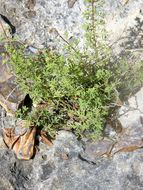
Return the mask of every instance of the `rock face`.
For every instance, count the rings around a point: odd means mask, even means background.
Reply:
[[[143,135],[143,106],[142,108],[143,100],[143,88],[141,88],[135,95],[129,98],[127,102],[125,102],[123,106],[118,110],[118,115],[119,113],[118,119],[120,122],[122,127],[122,131],[119,133],[113,136],[109,134],[113,132],[110,129],[108,134],[107,136],[111,139],[105,139],[105,138],[97,142],[93,143],[86,143],[85,151],[85,155],[83,156],[89,157],[93,160],[97,158],[100,155],[108,156],[112,156],[117,153],[120,152],[128,152],[133,151],[137,149],[139,149],[143,147],[143,139],[142,141]]]
[[[106,13],[106,26],[107,30],[109,33],[109,40],[113,48],[115,53],[118,54],[122,52],[122,54],[127,54],[131,53],[133,55],[130,57],[136,56],[141,59],[143,59],[142,52],[143,43],[142,36],[142,32],[143,12],[143,1],[141,0],[117,0],[113,1],[111,0],[107,0],[106,3],[105,7]]]
[[[49,48],[61,50],[61,48],[65,43],[59,36],[55,30],[56,29],[61,36],[65,37],[65,33],[69,32],[68,33],[68,37],[66,39],[70,41],[74,38],[79,39],[81,44],[83,43],[82,36],[83,38],[83,30],[80,28],[83,23],[83,19],[82,12],[85,8],[84,4],[82,0],[75,1],[71,0],[57,0],[59,1],[53,0],[28,0],[24,1],[12,0],[8,1],[2,0],[0,2],[0,13],[6,16],[16,28],[16,33],[20,38],[20,40],[24,41],[28,44],[38,48],[51,47]]]
[[[119,110],[119,119],[122,125],[123,129],[123,130],[119,138],[118,142],[115,146],[113,150],[113,152],[120,151],[118,150],[128,151],[143,147],[143,140],[142,142],[143,134],[143,93],[143,88],[141,88],[135,95],[128,99],[128,100]]]
[[[143,86],[135,95],[129,98],[119,110],[119,119],[122,124],[123,127],[126,128],[130,126],[132,124],[137,125],[141,127],[142,125],[142,121],[141,117],[143,116]]]
[[[94,143],[86,142],[85,146],[80,142],[76,138],[72,133],[64,131],[60,131],[54,143],[53,147],[49,149],[46,145],[41,143],[39,147],[40,149],[35,158],[28,161],[17,160],[13,151],[7,149],[2,139],[1,130],[4,127],[15,127],[17,121],[12,117],[8,116],[3,108],[0,107],[0,189],[7,190],[87,190],[103,190],[107,189],[114,190],[139,190],[143,189],[143,151],[142,146],[143,128],[143,87],[139,92],[130,98],[119,111],[119,119],[123,127],[123,131],[119,135],[114,132],[108,136],[115,137],[111,140],[107,139]],[[62,47],[65,43],[60,35],[66,38],[69,42],[75,39],[80,39],[80,48],[84,42],[83,38],[84,32],[81,27],[84,20],[82,14],[85,9],[85,5],[82,0],[25,0],[0,0],[0,14],[5,15],[16,28],[16,35],[30,46],[31,51],[36,51],[36,48],[41,48],[48,47],[62,52]],[[116,53],[120,54],[124,50],[128,51],[142,59],[142,14],[143,0],[129,0],[124,1],[118,0],[107,0],[105,5],[106,15],[106,26],[109,32],[109,40]],[[15,87],[11,86],[8,92],[2,87],[11,84],[11,74],[7,73],[6,67],[2,64],[2,57],[0,57],[0,95],[6,99]],[[17,95],[13,97],[18,101]],[[3,96],[3,90],[7,93]],[[67,38],[66,32],[69,33]],[[128,152],[131,148],[132,152]],[[7,80],[10,83],[6,84]],[[0,27],[0,32],[2,31]],[[2,50],[1,45],[0,50]]]
[[[74,39],[79,39],[79,47],[82,47],[84,43],[84,38],[83,40],[84,32],[82,26],[84,23],[83,13],[86,9],[86,5],[83,0],[47,0],[20,0],[22,1],[14,0],[0,0],[0,13],[8,18],[12,25],[16,26],[16,34],[20,39],[28,44],[37,48],[41,48],[48,47],[52,49],[56,49],[61,53],[63,48],[62,48],[65,43],[61,38],[59,34],[63,37],[68,41],[72,43]],[[142,14],[143,0],[116,0],[114,1],[110,0],[106,0],[104,5],[106,21],[106,28],[109,34],[109,40],[112,47],[116,54],[123,53],[131,53],[138,56],[138,57],[142,58],[141,49],[143,44],[142,39],[142,28],[143,12]]]
[[[73,190],[103,190],[107,189],[114,190],[124,190],[128,189],[130,190],[134,189],[141,190],[143,182],[143,158],[142,139],[143,133],[142,129],[143,121],[142,115],[143,111],[142,104],[142,95],[143,88],[139,89],[141,90],[128,100],[127,104],[120,108],[119,113],[119,119],[124,129],[123,130],[122,134],[118,135],[117,141],[112,150],[113,154],[106,154],[109,149],[111,141],[106,139],[95,143],[86,142],[85,146],[80,142],[76,138],[72,133],[65,131],[60,131],[51,149],[49,147],[41,142],[39,146],[40,150],[36,155],[34,159],[27,161],[17,160],[12,150],[7,150],[2,141],[2,136],[0,139],[0,171],[1,169],[0,178],[0,189],[9,190],[9,189],[20,190],[55,190],[59,189],[66,190],[66,189]],[[14,118],[7,116],[5,111],[1,108],[0,123],[1,127],[11,127],[16,125]],[[129,152],[128,148],[134,146],[136,148]]]
[[[69,132],[61,131],[57,136],[57,137],[52,148],[50,149],[44,144],[40,144],[40,151],[33,160],[27,161],[17,160],[13,152],[4,148],[0,149],[0,168],[1,172],[0,177],[0,188],[6,190],[12,189],[13,190],[55,190],[59,189],[66,190],[66,189],[73,190],[99,190],[109,189],[112,190],[119,190],[134,189],[141,190],[143,181],[142,174],[143,176],[143,157],[142,159],[143,149],[128,153],[121,153],[115,154],[113,158],[104,158],[97,160],[91,161],[79,156],[83,151],[82,145],[78,142],[73,134]]]
[[[124,128],[122,136],[117,138],[118,141],[112,149],[113,154],[107,154],[107,150],[110,150],[110,147],[113,141],[107,139],[94,143],[86,142],[86,146],[79,142],[72,133],[64,131],[60,131],[51,149],[48,146],[40,142],[40,150],[36,155],[34,159],[27,161],[18,160],[13,151],[7,149],[2,140],[2,136],[0,134],[0,168],[1,172],[0,177],[0,189],[9,190],[9,189],[14,190],[55,190],[59,189],[66,190],[66,189],[73,190],[81,190],[85,189],[90,190],[95,190],[97,189],[102,190],[106,189],[115,190],[119,190],[134,189],[141,190],[143,181],[143,159],[142,138],[143,134],[142,127],[142,99],[142,88],[140,91],[128,100],[128,104],[123,106],[119,111],[120,116],[119,118]],[[15,127],[16,123],[14,118],[6,115],[6,112],[1,107],[0,114],[0,128],[7,127]],[[128,148],[133,146],[137,146],[132,152],[128,152]],[[122,152],[123,147],[127,152]]]
[[[9,114],[14,114],[16,111],[19,105],[23,100],[25,96],[22,93],[16,83],[15,77],[13,72],[12,71],[9,61],[10,60],[5,48],[6,42],[0,42],[0,105],[2,105],[6,110]],[[13,36],[10,34],[11,27],[10,29],[11,24],[10,22],[10,27],[5,21],[4,23],[5,18],[4,16],[4,21],[0,15],[0,37],[3,39],[11,38]],[[12,27],[14,27],[13,24]]]
[[[1,105],[6,109],[8,113],[13,114],[15,113],[19,105],[22,101],[24,99],[24,95],[22,93],[19,89],[15,81],[15,76],[12,74],[10,66],[7,62],[6,64],[3,64],[3,61],[7,61],[8,62],[8,59],[5,53],[5,56],[1,54],[4,52],[4,44],[0,44],[0,78],[0,105]]]

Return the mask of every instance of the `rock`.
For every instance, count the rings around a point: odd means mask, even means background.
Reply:
[[[84,32],[82,28],[83,18],[82,12],[83,12],[85,8],[84,1],[80,0],[74,4],[73,0],[68,2],[68,0],[60,0],[58,1],[54,0],[45,1],[47,0],[38,1],[34,0],[34,1],[29,0],[25,1],[19,1],[17,4],[17,0],[9,1],[1,0],[0,5],[0,13],[6,16],[10,21],[16,28],[16,33],[20,38],[24,42],[29,45],[37,48],[41,48],[48,47],[51,49],[55,49],[59,52],[63,52],[62,48],[66,43],[58,36],[55,38],[53,33],[50,32],[51,28],[56,28],[60,35],[66,38],[67,42],[71,38],[80,39],[80,47],[83,46],[83,38]],[[69,4],[74,7],[68,8]],[[66,37],[65,33],[68,33],[68,37]]]
[[[119,134],[121,133],[123,128],[122,129],[122,125],[121,122],[117,119],[116,119],[113,117],[112,121],[110,118],[110,120],[106,122],[103,132],[103,136],[113,140],[116,140],[117,139]]]
[[[0,105],[2,105],[9,114],[14,114],[16,111],[19,105],[23,100],[25,96],[23,94],[19,89],[19,88],[16,83],[14,73],[13,75],[12,70],[10,64],[8,63],[10,58],[9,57],[4,46],[5,46],[6,42],[3,41],[3,42],[0,43]],[[0,19],[0,35],[2,38],[4,40],[10,39],[12,37],[10,33],[10,26],[1,18],[3,17],[1,14]]]
[[[33,161],[25,162],[25,163],[21,161],[17,160],[16,159],[13,153],[14,152],[12,152],[8,150],[1,150],[0,153],[0,168],[1,172],[0,177],[0,188],[5,190],[12,189],[12,190],[17,189],[22,190],[27,188],[27,184],[29,184],[29,188],[30,186],[29,182],[32,169],[31,162]]]
[[[91,161],[96,161],[97,158],[102,156],[103,155],[112,156],[117,153],[120,152],[127,152],[142,148],[143,146],[143,111],[142,106],[143,102],[142,95],[143,88],[141,88],[137,93],[128,99],[127,104],[124,104],[119,110],[119,115],[118,122],[113,122],[114,126],[113,129],[115,129],[114,134],[111,128],[113,127],[109,125],[109,124],[105,126],[104,135],[109,138],[113,140],[113,141],[108,140],[110,139],[104,139],[100,141],[98,141],[94,143],[86,143],[85,152],[82,156]],[[118,130],[117,134],[115,131]],[[120,131],[117,129],[121,129]],[[114,135],[111,134],[113,133]]]
[[[143,116],[143,106],[142,108],[143,100],[142,96],[143,94],[143,88],[141,88],[137,93],[128,99],[128,104],[122,106],[119,110],[119,116],[118,120],[120,121],[123,128],[122,132],[121,133],[118,137],[117,143],[115,145],[113,149],[111,154],[114,154],[120,151],[132,151],[143,147],[143,124],[142,120]],[[124,112],[122,111],[125,110]]]
[[[113,127],[108,123],[106,123],[105,126],[105,128],[103,132],[103,135],[110,138],[111,139],[116,139],[117,134],[114,128],[115,127]]]
[[[142,130],[143,122],[141,118],[143,111],[142,92],[142,88],[138,93],[130,98],[119,111],[119,120],[122,124],[123,130],[121,134],[115,134],[117,143],[112,147],[112,141],[106,139],[102,141],[98,141],[94,143],[85,142],[85,147],[80,143],[72,133],[64,131],[58,133],[52,148],[42,143],[39,144],[39,151],[34,158],[26,162],[16,159],[12,150],[8,150],[3,145],[2,137],[0,137],[0,189],[31,190],[81,190],[85,189],[90,190],[103,190],[107,189],[114,190],[121,190],[132,189],[141,190],[143,182],[143,167]],[[72,39],[80,39],[79,47],[82,48],[84,43],[84,32],[81,26],[84,21],[82,14],[85,9],[85,5],[82,0],[77,1],[59,0],[60,1],[52,0],[29,0],[25,1],[9,0],[0,0],[0,13],[4,15],[16,28],[16,35],[24,42],[28,44],[32,53],[36,52],[41,48],[48,47],[51,49],[55,49],[60,53],[64,53],[62,48],[65,43],[60,36],[64,37],[69,41]],[[104,6],[106,13],[106,27],[109,32],[109,41],[115,53],[121,55],[131,52],[132,55],[142,59],[142,12],[141,8],[143,4],[142,0],[117,1],[107,0]],[[15,112],[20,101],[19,97],[21,97],[19,93],[14,94],[17,89],[15,85],[14,78],[7,70],[6,65],[2,65],[2,61],[3,57],[1,55],[0,60],[0,96],[1,105],[6,105],[5,110]],[[15,127],[17,121],[12,117],[8,116],[0,106],[0,127]],[[101,157],[108,152],[114,157]],[[132,152],[122,152],[122,151],[135,150]],[[0,46],[1,53],[5,50]],[[68,36],[64,34],[68,31]]]
[[[84,31],[82,28],[82,23],[84,23],[83,13],[85,10],[87,5],[81,0],[76,1],[74,0],[58,0],[60,1],[53,0],[45,1],[47,0],[38,1],[34,0],[20,1],[17,4],[17,0],[9,1],[5,0],[1,0],[0,5],[0,13],[6,16],[10,21],[16,28],[16,35],[24,42],[31,46],[38,48],[42,48],[47,47],[58,50],[59,53],[63,52],[63,47],[65,43],[58,34],[55,38],[55,34],[50,32],[51,28],[55,28],[68,42],[71,38],[74,39],[80,39],[79,47],[82,48],[84,44]],[[105,15],[106,19],[106,28],[109,34],[109,40],[110,44],[116,55],[122,53],[122,55],[131,53],[133,58],[135,56],[142,59],[142,36],[141,38],[142,30],[142,9],[143,4],[142,0],[133,1],[135,0],[125,1],[115,0],[114,2],[111,0],[107,0],[104,4]],[[68,36],[64,35],[68,32]]]
[[[69,132],[61,131],[57,136],[57,137],[52,148],[48,149],[45,145],[40,146],[40,151],[33,160],[25,161],[17,160],[14,155],[12,151],[8,150],[4,150],[0,151],[0,167],[1,173],[0,184],[1,189],[9,189],[24,190],[28,189],[33,190],[55,190],[59,189],[66,190],[84,190],[82,189],[94,190],[98,189],[102,190],[107,189],[114,190],[129,189],[135,189],[139,190],[142,189],[143,177],[142,179],[143,171],[143,156],[142,158],[143,151],[142,149],[129,153],[121,153],[115,154],[113,158],[105,158],[101,160],[95,164],[80,159],[78,155],[83,151],[82,147],[73,134]],[[59,154],[67,154],[69,159],[63,159]]]
[[[143,113],[143,106],[142,108],[143,102],[143,86],[137,93],[128,99],[128,103],[123,105],[119,110],[118,112],[119,116],[119,120],[121,123],[123,128],[127,128],[129,126],[133,124],[133,125],[136,124],[138,126],[142,126],[140,119],[140,117]]]
[[[87,156],[92,158],[92,160],[96,160],[96,158],[98,158],[102,156],[107,156],[109,155],[113,145],[114,145],[115,142],[109,139],[105,138],[100,140],[99,140],[95,142],[89,143],[87,143],[85,149],[85,153]]]
[[[124,130],[120,136],[119,140],[118,141],[115,145],[111,153],[112,154],[114,154],[120,151],[126,152],[133,151],[135,150],[143,147],[143,127],[141,126],[136,125],[132,125],[130,126]]]
[[[2,149],[6,149],[7,148],[3,140],[2,131],[1,124],[0,126],[0,152]],[[0,119],[0,124],[1,122],[1,117]]]
[[[20,91],[18,85],[16,83],[15,78],[16,77],[12,74],[10,64],[8,62],[8,58],[5,51],[4,55],[1,55],[0,53],[0,105],[2,105],[6,110],[9,114],[14,114],[18,108],[20,103],[24,100],[25,95]],[[0,52],[1,53],[2,53],[6,50],[4,50],[4,46],[2,49],[2,45],[5,46],[3,45],[5,44],[1,44],[1,48],[2,52]],[[5,61],[8,63],[3,64],[3,61]]]
[[[135,95],[134,97],[136,101],[136,107],[142,114],[143,112],[143,86]]]
[[[143,59],[142,53],[141,48],[142,50],[142,40],[141,36],[142,30],[142,24],[143,16],[142,12],[143,2],[142,0],[133,1],[135,0],[123,1],[117,0],[113,2],[112,0],[107,0],[104,6],[105,6],[106,14],[106,28],[109,34],[109,40],[111,44],[116,55],[121,53],[122,51],[122,55],[126,53],[127,54],[131,53],[132,57],[132,59],[134,55],[140,59]]]
[[[110,140],[96,142],[95,144],[86,142],[85,152],[82,145],[76,138],[72,133],[65,131],[61,131],[57,136],[52,148],[50,148],[46,145],[40,142],[39,148],[40,150],[32,160],[26,161],[17,160],[12,150],[8,150],[4,148],[0,150],[0,168],[1,172],[0,177],[0,188],[8,190],[8,189],[25,190],[29,189],[32,190],[55,190],[60,189],[67,190],[84,190],[82,189],[94,190],[98,189],[102,190],[106,189],[115,190],[122,190],[131,189],[135,189],[139,190],[142,189],[143,177],[143,156],[143,149],[133,151],[128,153],[120,152],[116,153],[113,157],[104,157],[101,159],[100,157],[96,158],[99,149],[102,153],[106,152],[106,148],[110,145]],[[10,120],[10,116],[5,116],[3,108],[0,113],[0,125],[3,117],[3,126],[8,126],[12,124],[12,120]],[[131,134],[140,135],[141,137],[139,128],[137,126],[136,131],[133,127]],[[103,145],[98,147],[96,144]],[[13,127],[15,122],[13,121]]]
[[[73,8],[74,5],[77,0],[68,0],[68,8]]]
[[[47,160],[41,161],[39,166],[38,163],[39,159],[40,158],[36,157],[36,166],[34,166],[35,171],[36,175],[36,180],[37,182],[35,187],[34,185],[34,189],[48,190],[65,189],[73,190],[74,189],[82,190],[83,189],[87,189],[91,190],[94,189],[98,189],[102,190],[105,189],[118,190],[127,188],[127,183],[131,189],[131,187],[139,189],[142,187],[141,185],[143,181],[142,176],[142,172],[141,168],[143,167],[142,156],[143,150],[135,151],[131,153],[122,153],[115,155],[112,159],[108,159],[104,158],[103,160],[99,162],[95,165],[91,164],[88,162],[80,160],[77,156],[77,153],[81,153],[82,149],[80,149],[77,140],[75,143],[75,138],[73,134],[63,132],[58,135],[55,144],[61,148],[68,147],[68,154],[70,155],[73,151],[77,152],[71,155],[74,155],[67,160],[62,160],[56,157],[51,157],[47,155]],[[135,167],[139,164],[140,167]],[[43,182],[39,184],[40,180]],[[61,143],[58,145],[59,141]],[[53,147],[54,150],[56,147]],[[75,151],[74,147],[75,145]],[[126,162],[126,167],[125,165]],[[35,180],[35,176],[34,177]]]
[[[8,18],[1,14],[0,15],[0,26],[1,24],[0,29],[1,27],[0,32],[0,36],[7,40],[8,42],[10,38],[13,38],[16,31],[15,25],[14,27],[12,24],[8,19]]]
[[[5,23],[0,14],[0,37],[3,39],[7,38],[11,38],[11,35],[9,31],[10,31],[10,29],[9,25]]]

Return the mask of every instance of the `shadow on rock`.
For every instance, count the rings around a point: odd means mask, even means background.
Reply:
[[[131,27],[127,30],[128,36],[124,37],[126,38],[122,38],[120,39],[125,41],[121,44],[121,47],[123,47],[128,50],[141,50],[141,48],[143,48],[143,22],[140,17],[136,17],[135,19],[136,23],[133,27]]]

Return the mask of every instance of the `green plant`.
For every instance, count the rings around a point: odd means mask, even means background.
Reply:
[[[102,9],[102,5],[103,1],[96,1],[92,0],[87,2],[90,4],[85,13],[85,17],[87,21],[84,27],[86,32],[85,37],[86,40],[84,49],[80,52],[78,48],[74,47],[74,44],[66,46],[69,55],[66,59],[62,56],[48,50],[43,51],[37,55],[27,56],[26,57],[24,45],[17,49],[12,46],[8,46],[7,49],[11,57],[10,61],[12,65],[14,73],[16,74],[17,83],[24,92],[29,95],[37,106],[30,113],[26,114],[27,110],[25,110],[20,115],[22,118],[30,121],[32,125],[46,129],[53,138],[57,130],[64,129],[72,130],[80,137],[85,136],[89,138],[96,138],[101,135],[105,121],[111,110],[111,103],[116,103],[116,92],[120,87],[122,83],[122,79],[128,77],[122,73],[126,66],[124,63],[120,68],[118,65],[112,64],[112,58],[111,51],[106,42],[106,34],[104,23],[104,15]]]
[[[105,112],[104,103],[110,102],[111,95],[110,90],[111,86],[107,87],[110,76],[110,73],[105,70],[99,69],[96,71],[97,69],[95,64],[90,65],[90,66],[80,60],[75,63],[75,57],[73,60],[69,59],[66,63],[62,56],[56,55],[52,52],[48,51],[39,55],[35,57],[25,57],[23,50],[17,50],[13,49],[11,53],[11,62],[13,66],[13,69],[16,74],[18,83],[22,90],[31,97],[36,104],[42,104],[47,105],[41,110],[36,112],[39,116],[35,116],[35,112],[29,113],[26,119],[34,121],[34,124],[39,127],[43,126],[51,131],[52,127],[60,129],[65,128],[73,128],[80,135],[89,129],[95,134],[99,133],[103,123],[105,115],[107,115],[107,109]],[[44,117],[47,113],[47,118]],[[106,87],[106,94],[104,92]],[[34,118],[39,118],[38,120]]]

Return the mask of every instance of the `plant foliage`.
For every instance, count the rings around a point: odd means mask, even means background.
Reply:
[[[14,73],[16,74],[17,82],[22,90],[27,94],[29,94],[33,101],[38,106],[26,115],[24,110],[21,115],[24,119],[32,121],[30,122],[38,127],[46,129],[52,137],[55,135],[58,130],[63,129],[73,130],[77,135],[81,137],[85,136],[89,138],[96,138],[101,134],[106,118],[109,114],[110,108],[110,104],[116,101],[116,90],[122,81],[119,80],[122,70],[114,70],[111,66],[112,56],[109,48],[106,43],[106,33],[104,24],[104,14],[102,8],[102,1],[93,1],[88,1],[88,5],[87,10],[84,14],[86,19],[86,24],[84,24],[85,31],[85,38],[86,40],[84,49],[80,52],[79,48],[75,49],[70,44],[67,48],[69,55],[66,59],[61,55],[59,55],[52,51],[46,50],[38,54],[39,55],[26,56],[25,51],[25,46],[15,50],[12,46],[8,46],[7,49],[10,55]]]

